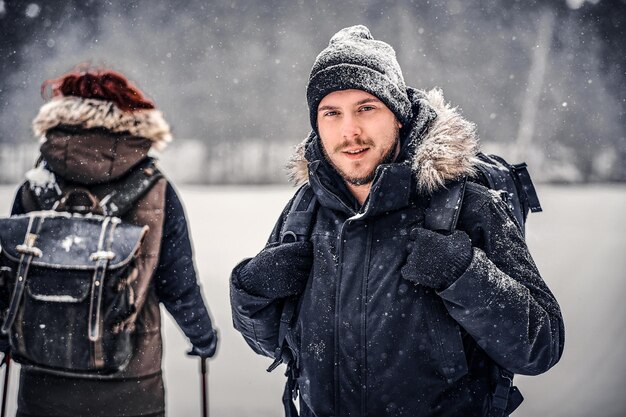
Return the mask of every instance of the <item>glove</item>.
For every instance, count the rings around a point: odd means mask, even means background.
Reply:
[[[212,329],[208,340],[206,344],[196,346],[195,344],[190,351],[186,353],[191,356],[197,356],[203,359],[209,358],[213,357],[216,351],[219,340],[217,330]]]
[[[464,232],[456,230],[451,235],[445,235],[422,228],[416,228],[411,232],[415,234],[415,238],[410,246],[406,262],[401,271],[402,276],[409,281],[440,291],[448,287],[461,276],[470,265],[473,255],[473,249],[468,235]]]
[[[268,246],[257,255],[253,258],[238,272],[237,281],[243,289],[251,294],[272,299],[288,297],[298,295],[303,292],[308,279],[313,259],[312,243],[308,241],[300,241]]]

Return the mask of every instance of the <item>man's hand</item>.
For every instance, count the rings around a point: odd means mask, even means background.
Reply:
[[[461,276],[471,263],[473,252],[469,236],[465,233],[456,229],[451,235],[444,235],[422,228],[417,228],[412,231],[412,242],[409,248],[406,264],[401,269],[402,276],[409,281],[429,287],[439,291],[445,289]]]
[[[204,359],[211,358],[215,354],[219,340],[217,331],[211,328],[211,334],[210,334],[206,343],[198,346],[194,345],[191,351],[188,352],[188,355],[197,356]]]
[[[238,282],[242,288],[252,294],[272,299],[288,297],[298,295],[303,292],[308,279],[313,260],[312,243],[308,241],[300,241],[270,246],[261,251],[257,256],[253,258],[239,271]]]

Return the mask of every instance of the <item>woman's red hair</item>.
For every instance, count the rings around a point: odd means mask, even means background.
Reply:
[[[41,94],[45,99],[46,89],[50,86],[52,97],[61,96],[72,96],[90,99],[95,99],[111,101],[123,111],[132,111],[144,109],[154,109],[155,106],[153,102],[144,97],[143,93],[129,82],[125,76],[120,73],[110,70],[88,70],[86,71],[74,71],[57,78],[44,81],[41,87]]]

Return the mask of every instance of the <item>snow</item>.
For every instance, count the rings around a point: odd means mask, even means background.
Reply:
[[[34,294],[30,294],[31,297],[35,299],[40,301],[53,302],[70,303],[82,301],[78,298],[67,295],[48,295]],[[44,329],[46,325],[40,324],[40,328]]]
[[[41,7],[37,4],[36,3],[32,3],[27,6],[25,11],[25,15],[30,18],[35,18],[39,15],[41,11]]]
[[[68,252],[69,252],[74,244],[78,245],[82,243],[84,239],[78,236],[72,235],[68,236],[62,240],[61,245],[67,253]]]
[[[28,181],[33,185],[39,187],[47,188],[52,186],[55,182],[55,178],[54,174],[50,171],[46,170],[42,164],[26,172],[25,176]]]
[[[566,326],[566,347],[562,361],[546,374],[536,377],[516,376],[516,382],[526,399],[513,417],[600,417],[623,416],[626,404],[622,389],[626,372],[626,346],[624,335],[626,307],[622,297],[626,292],[626,259],[623,255],[626,248],[626,227],[623,222],[623,214],[626,210],[626,186],[586,187],[558,187],[538,186],[538,192],[544,209],[543,213],[530,215],[527,225],[527,240],[536,263],[561,306]],[[254,354],[237,331],[232,329],[227,280],[234,265],[245,257],[254,255],[262,248],[283,206],[296,189],[288,187],[178,187],[189,219],[202,289],[221,337],[217,358],[209,361],[209,378],[211,415],[241,417],[282,416],[281,397],[285,379],[280,368],[269,374],[265,370],[272,360]],[[164,371],[167,396],[168,416],[200,416],[199,360],[186,356],[189,346],[169,316],[164,312]],[[8,213],[15,187],[0,187],[0,212]],[[17,368],[12,368],[8,415],[14,412],[17,386]],[[251,218],[250,206],[255,208]]]

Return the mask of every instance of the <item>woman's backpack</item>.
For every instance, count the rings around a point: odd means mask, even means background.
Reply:
[[[138,277],[135,267],[136,257],[149,227],[127,223],[112,215],[111,211],[122,214],[125,206],[130,205],[154,183],[132,181],[132,174],[116,195],[105,204],[84,188],[71,189],[54,203],[55,210],[42,210],[0,219],[0,306],[2,313],[2,334],[9,338],[12,356],[17,362],[47,369],[54,372],[89,375],[103,375],[117,372],[125,368],[133,353],[133,335],[136,310],[132,283]],[[125,187],[132,195],[123,193]]]

